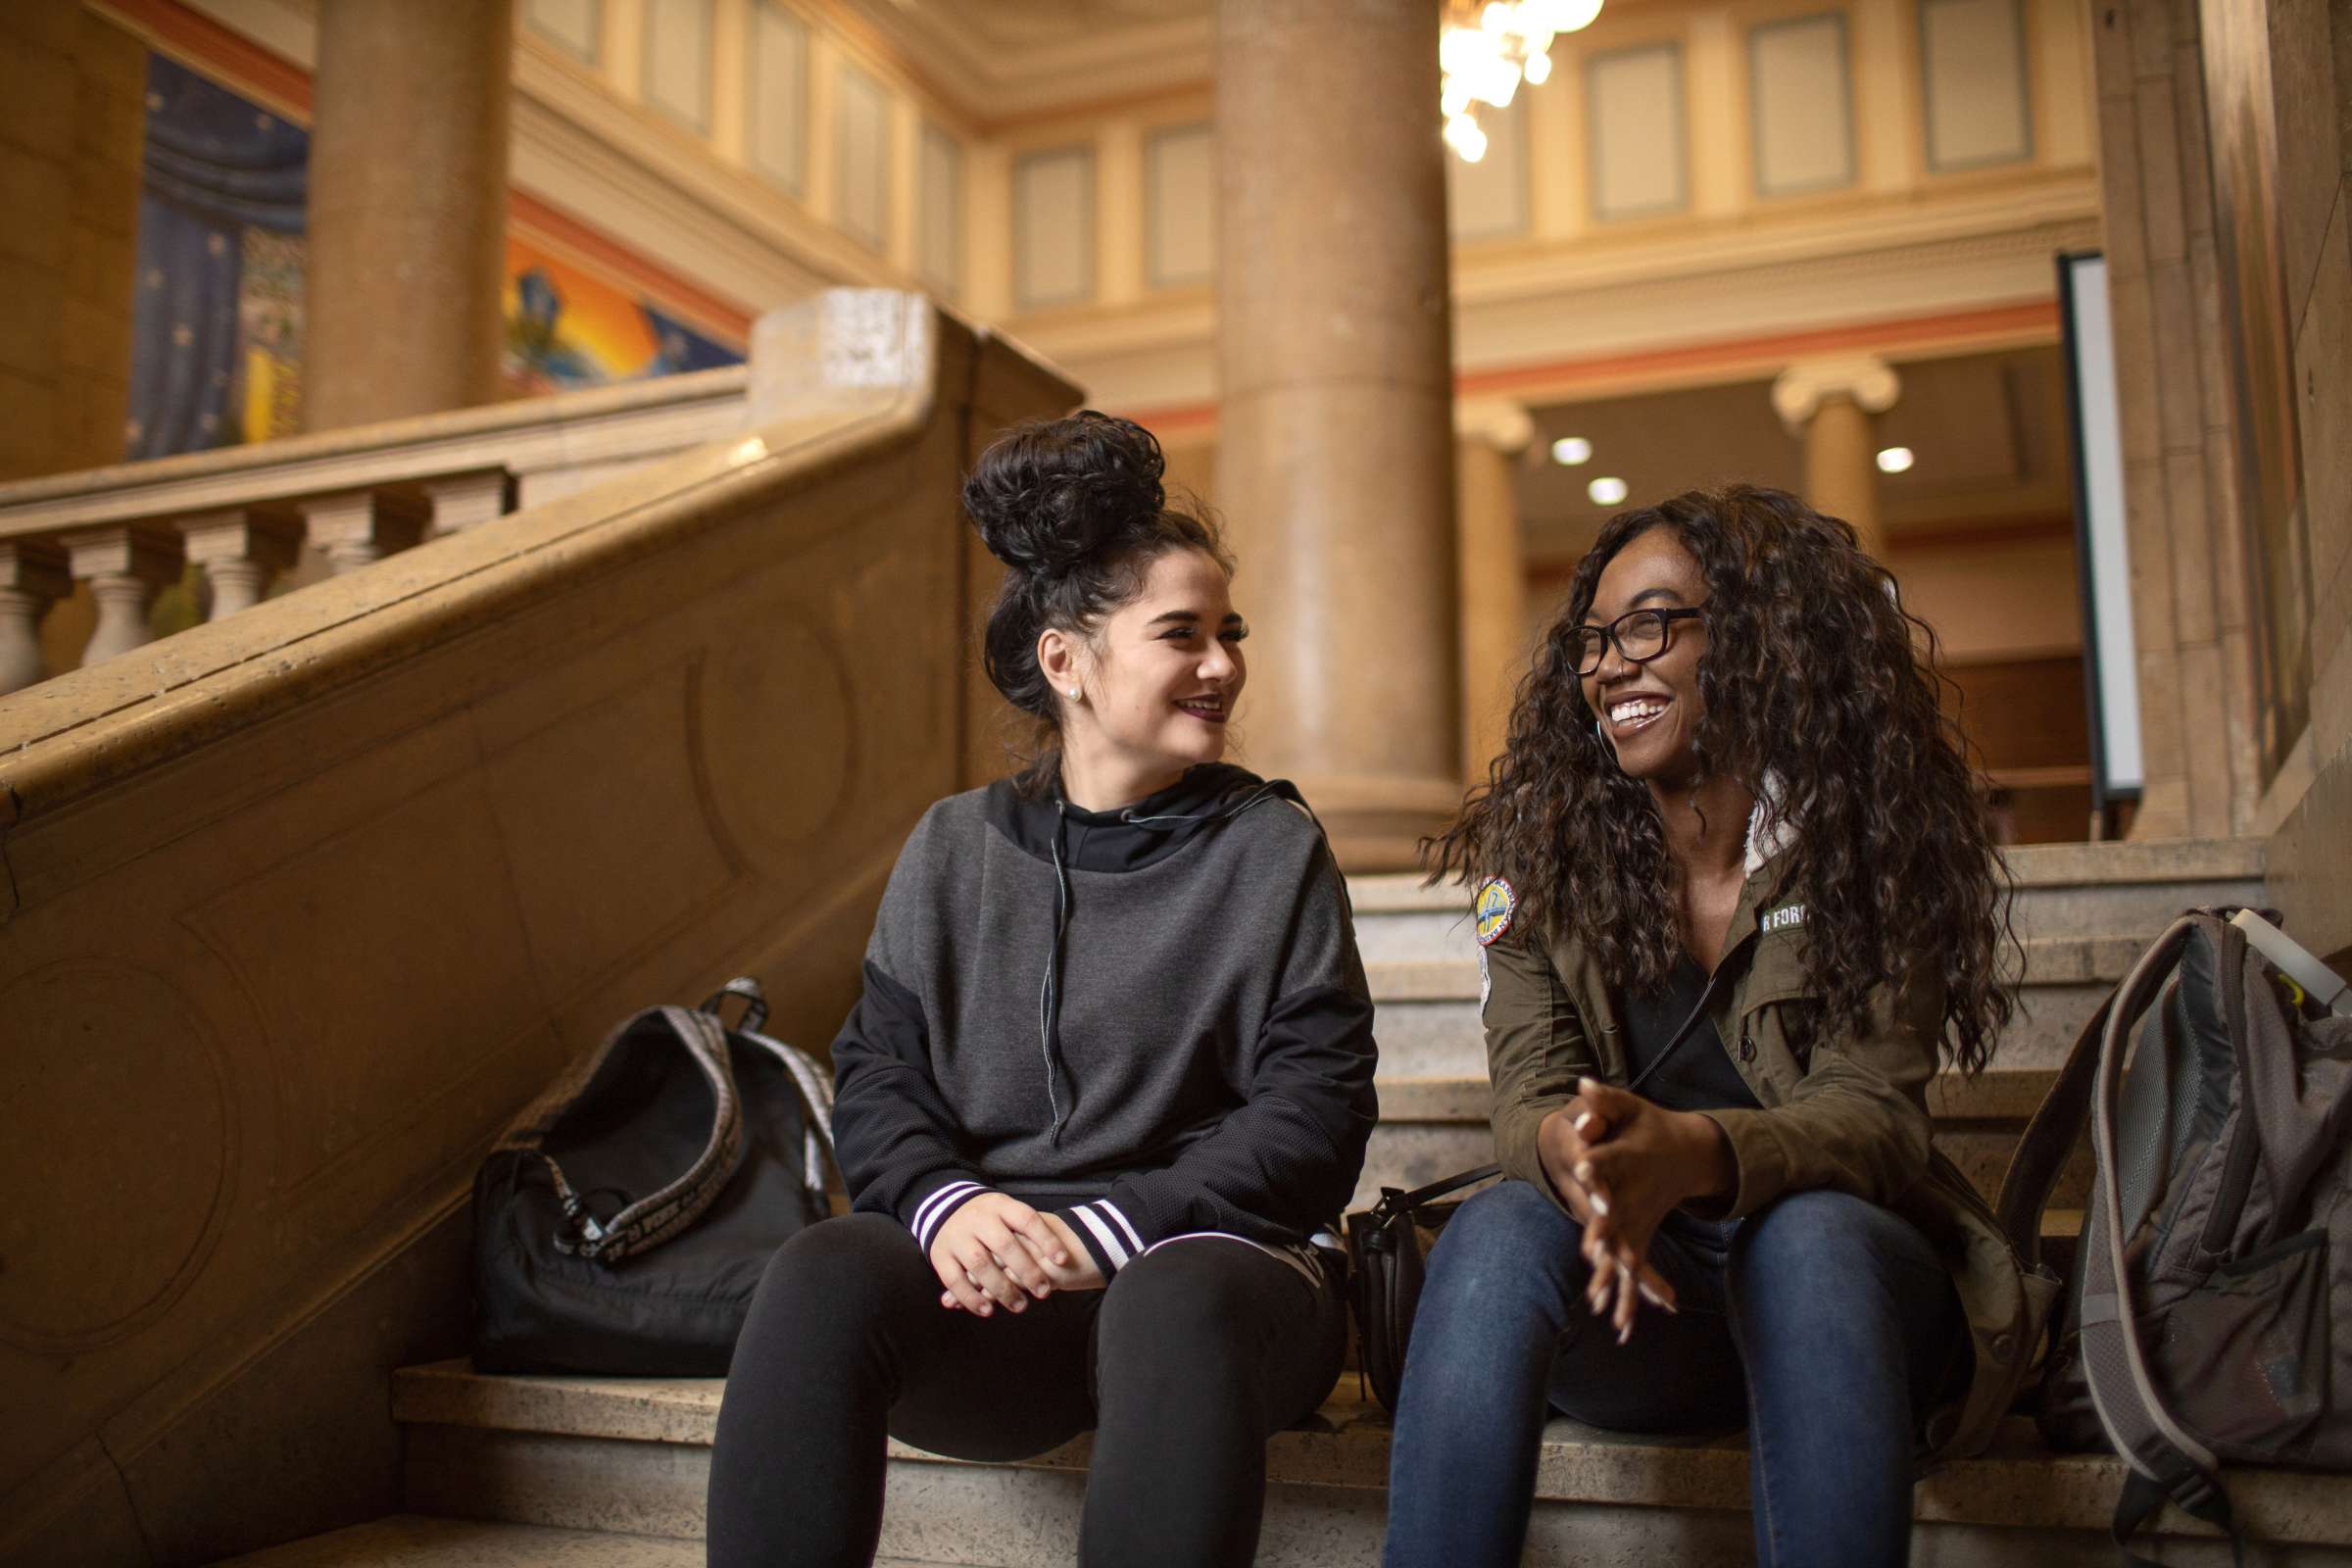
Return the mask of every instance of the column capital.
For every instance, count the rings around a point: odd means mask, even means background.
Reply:
[[[1535,424],[1525,406],[1512,399],[1479,397],[1465,399],[1457,398],[1453,406],[1454,430],[1458,439],[1483,443],[1507,456],[1517,456],[1528,448],[1535,438]]]
[[[1887,363],[1873,354],[1812,357],[1794,362],[1776,378],[1771,393],[1774,409],[1791,434],[1800,434],[1825,400],[1844,395],[1870,414],[1884,413],[1896,403],[1901,389],[1899,376]]]

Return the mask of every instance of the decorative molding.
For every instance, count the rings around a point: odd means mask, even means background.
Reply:
[[[990,130],[1004,122],[1038,118],[1094,104],[1201,86],[1211,80],[1215,44],[1213,8],[1202,0],[1147,0],[1074,22],[1063,7],[1040,7],[996,0],[982,7],[954,0],[843,0],[840,10],[929,87]]]

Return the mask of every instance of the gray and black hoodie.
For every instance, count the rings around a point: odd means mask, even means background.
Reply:
[[[936,803],[913,831],[889,880],[863,965],[864,993],[834,1043],[836,1146],[855,1207],[897,1215],[926,1250],[951,1213],[983,1191],[1002,1191],[1061,1215],[1106,1277],[1160,1240],[1212,1231],[1278,1248],[1302,1244],[1342,1210],[1355,1184],[1376,1113],[1372,1010],[1344,885],[1321,832],[1293,786],[1219,763],[1191,768],[1176,785],[1121,810],[1096,813],[1068,805],[1054,783],[1026,797],[1008,779]]]

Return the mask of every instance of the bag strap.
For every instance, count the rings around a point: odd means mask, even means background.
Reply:
[[[1643,1082],[1656,1072],[1692,1034],[1714,1001],[1718,990],[1731,969],[1733,959],[1742,954],[1758,940],[1759,931],[1750,931],[1718,960],[1697,1003],[1676,1030],[1662,1050],[1624,1087],[1627,1093],[1637,1093]]]
[[[704,1001],[697,1010],[714,1016],[719,1016],[724,1002],[731,997],[743,1000],[747,1004],[744,1015],[735,1027],[740,1033],[757,1033],[764,1025],[769,1009],[760,981],[749,976],[738,976],[730,979]]]
[[[2130,1468],[2189,1513],[2227,1531],[2236,1551],[2237,1535],[2215,1453],[2174,1416],[2155,1384],[2138,1335],[2122,1211],[2116,1122],[2121,1077],[2133,1027],[2148,1007],[2193,933],[2220,925],[2215,915],[2197,910],[2178,918],[2141,956],[2110,1001],[2101,1037],[2091,1127],[2097,1163],[2092,1255],[2084,1260],[2084,1294],[2081,1327],[2086,1382],[2103,1431]],[[2115,1521],[2119,1546],[2152,1508],[2148,1486],[2127,1485]]]
[[[1383,1222],[1398,1213],[1406,1213],[1469,1186],[1501,1174],[1502,1168],[1499,1163],[1491,1163],[1451,1175],[1410,1191],[1384,1189],[1382,1198],[1373,1210],[1374,1216]]]
[[[805,1181],[812,1191],[823,1192],[828,1185],[825,1168],[828,1161],[838,1173],[840,1164],[832,1130],[833,1088],[829,1072],[804,1051],[760,1032],[770,1011],[760,980],[740,975],[727,981],[704,1003],[700,1010],[716,1017],[728,997],[745,1001],[746,1012],[732,1031],[737,1037],[774,1056],[788,1070],[808,1116],[808,1134],[805,1146]]]
[[[740,1029],[735,1032],[742,1039],[775,1056],[788,1069],[808,1112],[807,1137],[805,1143],[805,1181],[811,1190],[821,1192],[827,1188],[826,1163],[839,1173],[840,1164],[832,1130],[832,1086],[823,1067],[801,1050],[765,1035]],[[847,1191],[846,1176],[842,1177],[842,1188]]]
[[[2028,1123],[2001,1180],[1995,1206],[1997,1222],[2014,1252],[2030,1271],[2041,1267],[2041,1223],[2051,1196],[2088,1117],[2092,1089],[2096,1080],[2100,1044],[2117,999],[2112,991],[2078,1034],[2053,1084]]]
[[[1452,1175],[1408,1192],[1387,1189],[1373,1212],[1382,1221],[1413,1210],[1459,1190],[1502,1173],[1500,1164],[1488,1164]],[[1663,1050],[1625,1088],[1634,1093],[1692,1033],[1705,1014],[1731,966],[1731,961],[1756,941],[1759,933],[1750,931],[1720,959],[1696,1005],[1681,1023]]]
[[[646,1197],[627,1204],[609,1221],[599,1221],[568,1182],[557,1161],[542,1151],[536,1154],[548,1169],[564,1217],[554,1240],[559,1251],[610,1264],[652,1250],[688,1228],[717,1198],[741,1161],[745,1144],[741,1104],[726,1048],[724,1029],[709,1012],[666,1006],[653,1010],[707,1079],[714,1100],[713,1123],[704,1149],[684,1174]]]

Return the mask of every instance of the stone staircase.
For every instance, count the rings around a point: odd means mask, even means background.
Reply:
[[[406,1369],[393,1380],[393,1412],[406,1431],[407,1513],[240,1559],[256,1568],[336,1568],[364,1562],[419,1565],[699,1563],[709,1447],[723,1385],[716,1381],[486,1377],[459,1361]],[[2075,1032],[2152,932],[2184,905],[2259,901],[2263,868],[2256,843],[2038,847],[2015,852],[2024,1010],[1987,1074],[1937,1085],[1938,1139],[1988,1192]],[[1424,890],[1408,877],[1368,877],[1353,882],[1359,936],[1380,1009],[1383,1117],[1360,1197],[1429,1179],[1488,1158],[1475,962],[1458,890]],[[1556,1567],[1670,1561],[1692,1568],[1749,1561],[1745,1452],[1740,1441],[1633,1439],[1555,1420],[1546,1430],[1527,1562]],[[2105,1531],[2124,1471],[2110,1456],[2049,1454],[2019,1417],[1987,1455],[1944,1467],[1917,1489],[1914,1563],[1945,1568],[2002,1563],[2107,1564],[2116,1560]],[[1020,1568],[1070,1561],[1089,1448],[1086,1439],[1019,1465],[968,1464],[893,1445],[882,1563]],[[1348,1376],[1316,1418],[1272,1440],[1261,1565],[1375,1564],[1384,1516],[1390,1425]],[[2352,1565],[2352,1480],[2280,1470],[2233,1477],[2238,1516],[2267,1547],[2250,1562]],[[2229,1549],[2204,1527],[2168,1511],[2156,1550],[2166,1564],[2226,1564]],[[2054,1201],[2079,1205],[2089,1167],[2082,1162]],[[2054,1230],[2072,1231],[2073,1214],[2053,1215]]]

